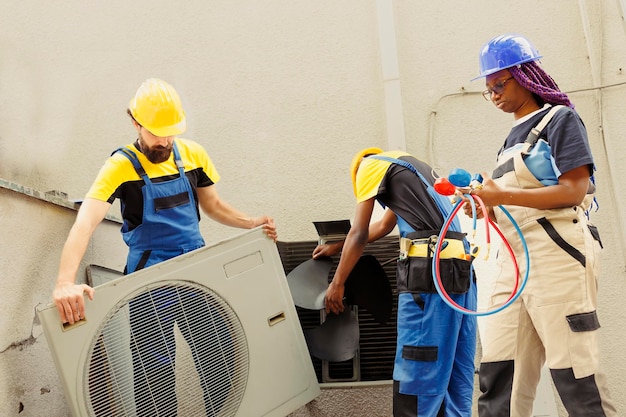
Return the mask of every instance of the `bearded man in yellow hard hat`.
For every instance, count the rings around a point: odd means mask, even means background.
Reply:
[[[186,119],[180,97],[174,88],[162,79],[150,78],[141,85],[132,99],[127,110],[137,134],[137,141],[115,151],[106,161],[86,196],[62,251],[58,276],[53,296],[63,322],[72,324],[84,318],[84,292],[93,300],[95,290],[84,284],[75,284],[76,274],[93,232],[105,216],[115,199],[120,199],[123,222],[121,233],[129,249],[125,273],[131,273],[204,246],[205,242],[199,230],[200,211],[222,224],[245,229],[263,226],[268,237],[276,241],[277,237],[273,219],[267,216],[251,217],[235,209],[219,197],[215,186],[220,177],[207,152],[196,142],[178,137],[186,130]],[[209,308],[198,293],[184,288],[165,287],[142,293],[129,302],[136,414],[140,416],[175,416],[177,412],[173,355],[175,348],[173,328],[175,321],[188,341],[193,336],[206,335],[201,326],[221,321],[221,317]],[[216,383],[215,378],[227,378],[228,366],[215,349],[228,347],[229,340],[196,340],[190,344],[194,360],[217,371],[211,378],[200,373],[200,382],[203,390],[206,416],[214,416],[218,414],[228,394],[224,384]],[[198,316],[189,320],[183,315],[181,306],[190,304],[198,308]]]

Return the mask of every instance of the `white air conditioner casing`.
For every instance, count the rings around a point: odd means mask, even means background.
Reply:
[[[160,285],[180,285],[207,289],[223,301],[228,312],[238,322],[230,327],[242,330],[244,340],[237,344],[242,353],[242,370],[233,384],[240,386],[238,398],[226,400],[236,404],[230,411],[225,409],[215,415],[222,416],[283,417],[312,400],[320,393],[319,386],[275,243],[269,239],[259,227],[228,240],[180,256],[96,287],[94,301],[86,300],[86,318],[71,326],[63,326],[54,303],[38,307],[37,312],[63,385],[68,405],[73,417],[94,416],[88,381],[94,361],[94,346],[98,343],[108,344],[103,330],[113,318],[120,319],[132,298]],[[118,380],[121,374],[130,375],[126,366],[118,366],[118,372],[113,369],[107,371],[111,378]],[[112,367],[113,355],[107,355],[105,366]],[[117,402],[133,402],[132,398],[117,398]],[[178,369],[178,340],[175,363]],[[114,415],[133,415],[119,412]],[[203,404],[201,392],[199,400]]]

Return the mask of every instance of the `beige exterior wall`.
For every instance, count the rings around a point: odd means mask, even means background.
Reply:
[[[619,178],[626,178],[626,118],[626,38],[620,0],[568,0],[509,2],[496,0],[427,2],[415,0],[299,0],[129,1],[88,2],[75,0],[48,2],[0,0],[4,12],[0,14],[0,179],[39,191],[60,190],[73,199],[82,198],[105,158],[117,147],[135,140],[125,109],[135,90],[146,77],[160,77],[172,83],[182,96],[188,117],[187,137],[204,144],[223,177],[217,188],[226,201],[250,214],[272,214],[276,220],[281,241],[317,239],[313,221],[351,218],[354,206],[348,169],[353,153],[366,146],[404,148],[430,163],[444,174],[456,166],[475,172],[490,169],[512,119],[481,99],[482,81],[470,81],[477,73],[477,51],[488,38],[504,32],[521,32],[530,38],[543,55],[543,65],[569,95],[587,126],[596,161],[599,209],[591,218],[600,228],[604,244],[600,299],[602,361],[621,415],[626,415],[626,369],[622,347],[626,339],[622,318],[626,293],[626,197],[619,190]],[[0,187],[0,367],[0,415],[65,417],[67,413],[59,381],[34,313],[36,305],[49,302],[62,245],[76,212]],[[329,390],[297,416],[332,416],[338,404],[355,404],[350,415],[390,416],[389,388],[381,388],[381,396],[358,389]],[[84,262],[122,269],[125,253],[116,223],[105,222],[95,235]],[[219,241],[238,232],[204,219],[201,227],[208,242]]]

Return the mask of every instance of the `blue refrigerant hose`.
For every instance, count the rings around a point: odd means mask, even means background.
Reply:
[[[530,268],[530,260],[527,243],[519,226],[508,211],[502,206],[498,206],[504,213],[510,221],[517,232],[520,238],[526,259],[526,265],[525,274],[520,286],[514,289],[509,299],[503,304],[491,310],[481,312],[470,310],[461,306],[454,301],[443,287],[440,275],[440,255],[443,239],[451,223],[464,201],[462,198],[456,204],[450,214],[445,220],[444,224],[439,234],[435,248],[432,263],[432,271],[435,287],[439,295],[446,304],[457,312],[467,315],[476,316],[485,316],[494,314],[499,312],[511,305],[520,296],[526,285],[528,280]],[[488,224],[490,224],[500,235],[514,261],[518,276],[519,272],[514,254],[508,242],[500,230],[494,223],[489,220]],[[476,228],[476,209],[474,199],[479,197],[469,194],[464,194],[468,199],[472,207],[473,227]]]

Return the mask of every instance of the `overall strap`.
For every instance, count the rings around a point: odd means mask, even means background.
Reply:
[[[429,194],[436,204],[444,219],[452,212],[452,206],[447,198],[441,195],[435,191],[433,186],[427,180],[410,162],[396,158],[383,155],[376,154],[367,157],[369,158],[381,160],[396,164],[407,168],[419,177],[426,187]],[[456,217],[452,222],[451,230],[461,231],[460,223]]]
[[[554,105],[531,130],[528,134],[526,139],[523,143],[525,147],[521,150],[527,153],[534,147],[541,136],[544,130],[547,125],[558,111],[565,106],[561,105]],[[492,179],[500,178],[507,173],[515,170],[514,158],[509,158],[504,162],[499,164],[492,172]]]
[[[120,148],[115,151],[111,155],[119,152],[120,153],[130,160],[137,173],[144,181],[146,183],[150,182],[150,181],[143,167],[137,157],[135,153],[128,147],[123,147],[125,148]]]
[[[531,148],[537,141],[541,135],[541,134],[547,125],[553,117],[559,110],[566,106],[560,105],[554,105],[550,110],[540,121],[536,126],[532,128],[527,137],[525,142],[530,144]]]
[[[368,157],[374,159],[382,160],[400,165],[408,169],[418,176],[427,187],[431,187],[431,185],[426,179],[410,162],[396,158],[391,157],[382,155],[372,155]]]
[[[180,157],[180,153],[179,152],[175,140],[173,143],[173,149],[174,161],[179,171],[181,177],[185,176],[184,175],[184,165]]]
[[[130,160],[137,173],[146,183],[150,181],[144,169],[135,153],[131,149],[127,147],[123,147],[118,149],[111,154],[112,155],[119,152]],[[184,164],[181,159],[179,151],[177,147],[176,142],[173,142],[173,149],[174,161],[181,177],[185,176],[184,169]]]
[[[550,110],[540,121],[529,133],[525,141],[528,145],[528,149],[531,149],[536,143],[547,125],[558,111],[565,106],[561,105],[554,105]],[[590,175],[590,188],[595,189],[595,180],[594,175]],[[591,206],[595,206],[597,211],[599,207],[596,197],[594,196],[592,201]],[[585,214],[589,217],[589,209],[585,210]],[[498,169],[495,170],[493,176],[495,179],[496,172]],[[594,169],[595,171],[595,164]]]

